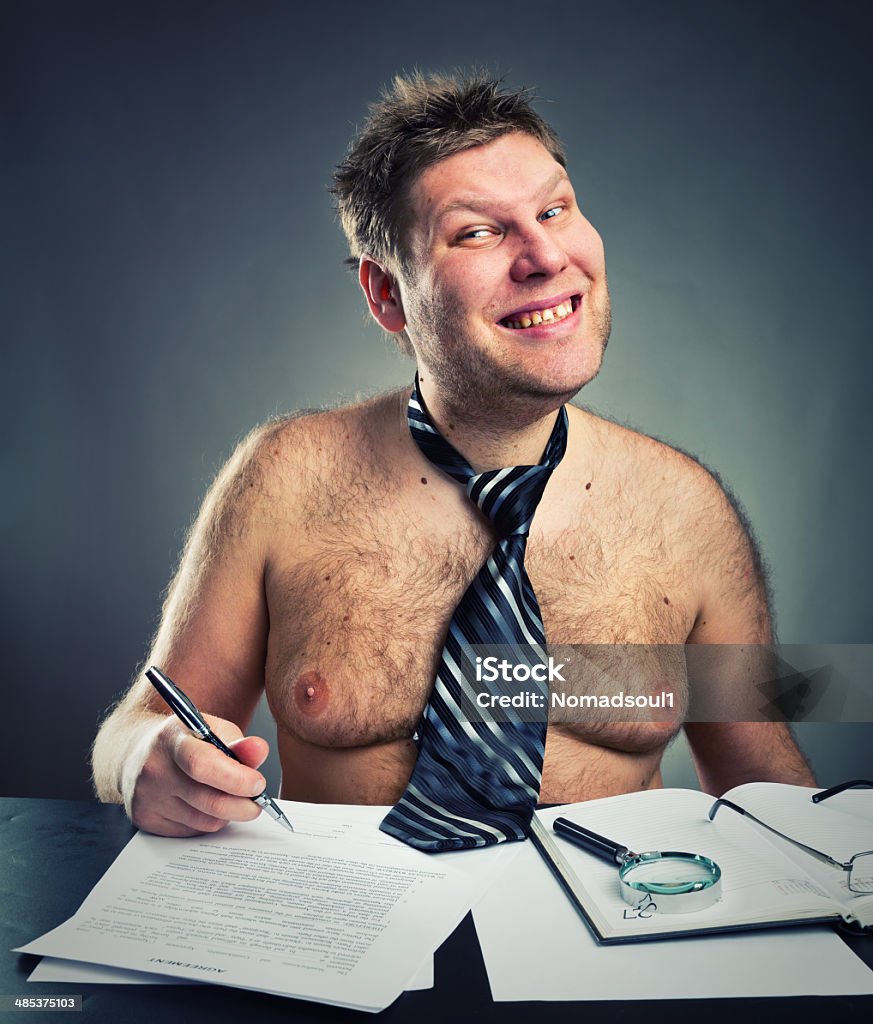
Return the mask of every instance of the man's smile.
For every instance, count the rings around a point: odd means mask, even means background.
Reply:
[[[500,326],[514,330],[527,330],[533,327],[554,324],[565,320],[577,311],[582,301],[582,295],[577,293],[561,297],[551,298],[532,303],[511,313],[498,321]]]

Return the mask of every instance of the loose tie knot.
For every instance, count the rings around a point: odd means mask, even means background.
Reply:
[[[534,466],[522,466],[485,472],[470,478],[467,482],[467,491],[471,499],[492,523],[499,538],[503,539],[512,536],[527,536],[537,507],[553,470],[550,466],[538,465]]]
[[[426,458],[448,475],[464,485],[470,498],[493,524],[499,538],[527,535],[535,512],[550,477],[565,453],[568,429],[568,418],[565,408],[560,409],[540,464],[533,466],[527,465],[511,467],[476,474],[462,454],[440,434],[429,417],[418,387],[417,375],[408,407],[408,424],[413,438]]]

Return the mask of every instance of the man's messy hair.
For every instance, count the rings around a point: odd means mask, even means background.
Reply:
[[[409,254],[404,245],[406,202],[412,184],[426,168],[449,156],[517,131],[536,138],[562,166],[566,166],[565,152],[555,132],[533,108],[531,90],[505,88],[502,81],[481,70],[464,73],[423,75],[420,71],[396,76],[379,101],[371,106],[366,121],[351,144],[346,157],[335,170],[330,191],[334,194],[351,255],[347,262],[356,267],[361,256],[370,256],[393,273],[408,266]]]

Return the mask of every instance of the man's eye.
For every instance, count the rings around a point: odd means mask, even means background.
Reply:
[[[541,220],[552,219],[563,211],[563,206],[557,205],[550,208],[543,213],[540,217]]]
[[[476,228],[464,233],[460,235],[460,239],[466,239],[486,237],[491,233],[491,229],[485,228]]]

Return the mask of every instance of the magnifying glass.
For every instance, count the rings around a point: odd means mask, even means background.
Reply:
[[[675,851],[652,851],[636,853],[565,818],[558,817],[553,823],[553,829],[559,835],[595,855],[619,866],[619,880],[621,893],[625,901],[636,908],[647,902],[647,909],[674,914],[694,912],[712,906],[721,896],[721,869],[714,861],[702,855]]]

